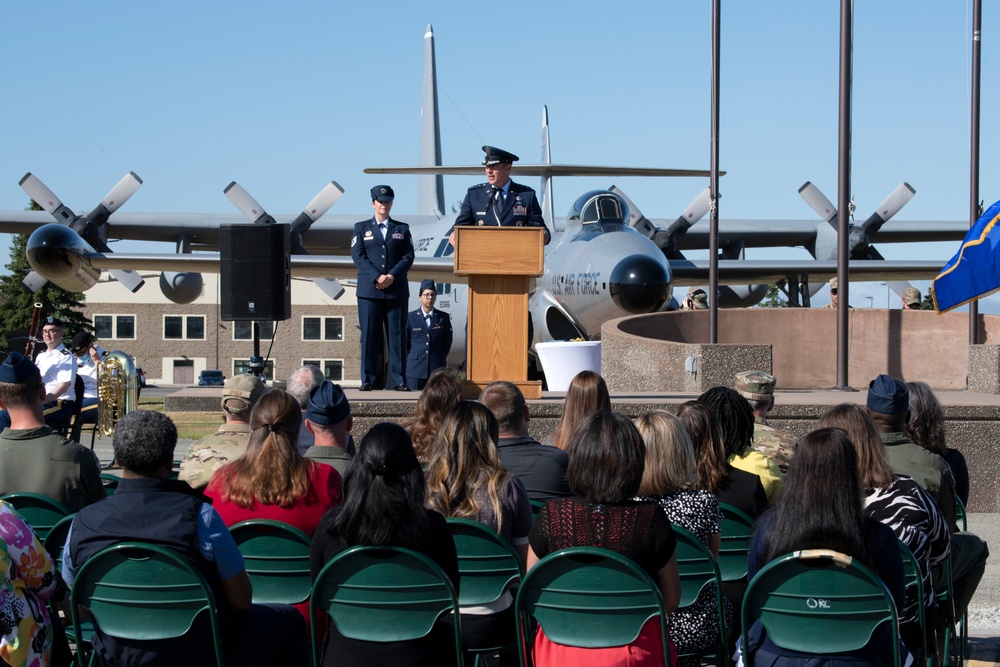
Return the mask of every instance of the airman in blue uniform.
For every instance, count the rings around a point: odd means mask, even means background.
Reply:
[[[371,189],[374,218],[355,223],[351,246],[352,258],[358,269],[357,294],[361,339],[362,391],[372,391],[378,372],[378,355],[382,346],[383,326],[388,332],[389,375],[386,384],[400,391],[410,391],[404,380],[403,354],[406,347],[405,325],[408,299],[407,273],[414,260],[414,249],[408,225],[392,219],[389,215],[394,197],[393,189],[387,185],[379,185]]]
[[[433,280],[426,279],[421,282],[419,295],[421,306],[408,314],[406,329],[408,352],[406,363],[406,373],[407,385],[413,390],[422,390],[431,372],[447,365],[447,358],[453,339],[453,332],[449,314],[432,307],[436,299],[436,288]]]
[[[545,224],[535,191],[528,187],[510,181],[511,164],[519,159],[515,154],[490,146],[482,146],[485,156],[483,161],[488,182],[469,188],[454,226],[494,226],[545,227],[545,244],[549,242],[550,234]],[[454,243],[453,232],[449,242]]]

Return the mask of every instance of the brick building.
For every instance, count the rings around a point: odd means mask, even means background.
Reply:
[[[245,370],[253,350],[252,323],[222,321],[220,317],[219,279],[217,274],[203,274],[204,287],[200,298],[188,305],[175,304],[164,297],[158,287],[159,273],[143,274],[147,284],[134,295],[105,274],[97,285],[86,293],[85,315],[93,322],[99,343],[106,350],[120,350],[132,356],[146,374],[148,383],[193,384],[202,369],[219,369],[228,377]],[[260,354],[268,360],[266,374],[271,379],[284,380],[293,369],[306,363],[313,363],[323,369],[327,377],[346,386],[360,386],[360,347],[355,288],[345,285],[345,295],[333,302],[309,281],[292,280],[292,317],[288,321],[261,324]]]

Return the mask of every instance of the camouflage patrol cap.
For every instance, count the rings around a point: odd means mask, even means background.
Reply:
[[[838,288],[838,278],[834,277],[829,282],[829,289],[832,290],[837,290]]]
[[[693,310],[694,309],[706,309],[709,307],[707,302],[708,300],[707,294],[704,289],[692,287],[688,291],[687,298],[691,300]]]
[[[232,416],[243,419],[249,418],[250,412],[261,396],[268,391],[266,385],[257,377],[251,374],[240,374],[226,380],[222,394],[221,405],[223,410]]]
[[[762,400],[772,398],[775,389],[776,379],[774,376],[762,371],[744,371],[736,374],[736,390],[744,397],[751,400]]]
[[[909,305],[919,305],[921,302],[921,294],[919,290],[913,287],[907,287],[902,294],[902,301]]]

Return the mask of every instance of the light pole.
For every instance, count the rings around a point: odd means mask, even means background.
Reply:
[[[868,296],[864,298],[867,298],[869,302],[869,309],[873,308],[873,298],[872,296]]]

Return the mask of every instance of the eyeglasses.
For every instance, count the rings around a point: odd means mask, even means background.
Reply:
[[[43,335],[53,335],[57,333],[62,333],[63,329],[43,329],[42,332]]]
[[[838,291],[838,290],[833,288],[831,289],[830,290],[830,294],[833,295],[837,295]]]

